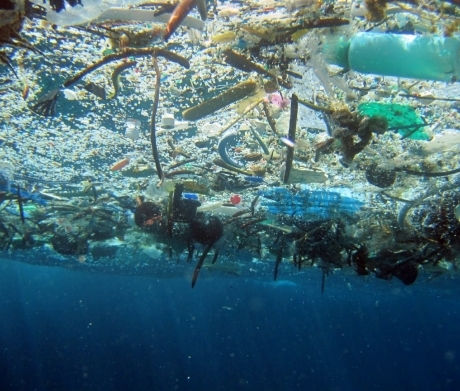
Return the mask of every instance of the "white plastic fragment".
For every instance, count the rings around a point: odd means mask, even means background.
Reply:
[[[422,154],[426,156],[431,154],[448,150],[453,148],[460,143],[460,130],[451,129],[447,129],[436,135],[431,141],[426,144],[422,146],[421,150]]]
[[[97,17],[97,21],[109,20],[128,21],[154,22],[157,23],[166,23],[169,21],[171,14],[167,13],[156,16],[154,10],[135,9],[115,8],[109,8]],[[193,17],[187,16],[181,23],[182,26],[193,28],[201,31],[204,27],[204,22],[199,19]]]
[[[281,137],[280,140],[282,142],[289,147],[293,148],[295,147],[295,143],[293,141],[286,137]]]
[[[133,141],[135,141],[139,138],[140,132],[139,125],[140,127],[140,121],[131,118],[127,118],[126,125],[125,136]]]
[[[353,17],[364,17],[367,12],[368,12],[367,9],[363,3],[358,2],[354,2],[351,4],[350,11],[350,16]]]
[[[77,100],[78,98],[77,94],[73,91],[69,89],[65,89],[61,92],[63,92],[66,99],[69,100]]]
[[[327,175],[321,171],[314,171],[301,168],[291,168],[289,177],[288,184],[299,183],[307,184],[312,183],[325,183],[328,179]],[[284,173],[285,169],[284,164],[281,173],[281,179],[284,178]]]
[[[161,121],[161,127],[164,129],[170,129],[174,128],[175,124],[175,119],[173,114],[168,113],[164,113],[164,114]]]
[[[215,202],[211,203],[207,203],[198,207],[197,210],[197,212],[204,212],[213,211],[221,207],[222,206],[222,202]]]

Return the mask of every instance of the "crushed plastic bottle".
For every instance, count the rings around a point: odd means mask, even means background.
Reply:
[[[263,197],[260,202],[260,206],[267,209],[268,212],[274,214],[282,214],[305,218],[329,218],[337,216],[341,213],[356,213],[365,203],[351,197],[342,196],[340,193],[328,191],[311,191],[307,189],[303,189],[296,193],[292,193],[286,188],[279,187],[270,189],[265,191],[259,191],[259,196]]]

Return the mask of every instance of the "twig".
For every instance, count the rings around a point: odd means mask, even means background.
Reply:
[[[292,94],[291,101],[290,121],[289,126],[289,132],[288,137],[291,142],[295,144],[295,136],[297,124],[298,104],[298,98],[296,94]],[[284,183],[288,183],[289,176],[292,168],[294,153],[294,147],[289,145],[287,147],[287,151],[285,169],[283,181]]]
[[[234,119],[230,121],[227,125],[222,128],[216,136],[219,136],[243,118],[263,101],[263,97],[247,107],[241,115]]]
[[[334,112],[334,110],[327,107],[321,106],[319,106],[313,103],[302,99],[298,99],[298,102],[303,105],[311,109],[316,111],[320,111],[329,114],[333,114]]]
[[[159,98],[160,84],[161,74],[155,57],[153,57],[153,63],[156,74],[155,89],[154,96],[154,100],[152,108],[151,123],[150,135],[151,139],[152,151],[158,176],[161,181],[164,176],[163,171],[160,163],[157,145],[156,138],[156,128],[155,130],[156,115],[158,107]]]

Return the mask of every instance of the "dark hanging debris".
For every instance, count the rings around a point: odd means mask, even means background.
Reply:
[[[18,206],[20,211],[20,215],[22,223],[25,223],[25,218],[24,214],[23,201],[21,195],[20,188],[21,187],[17,186],[17,196]]]
[[[408,262],[398,265],[394,266],[392,270],[392,275],[400,280],[405,285],[412,285],[418,277],[418,269],[417,265],[413,262]]]
[[[84,89],[89,92],[101,99],[106,99],[106,93],[105,89],[92,82],[90,82],[84,86]]]
[[[192,279],[192,288],[194,287],[200,271],[206,257],[213,245],[223,236],[224,228],[223,224],[217,216],[210,216],[200,212],[190,224],[191,239],[205,246],[202,254],[195,268]]]
[[[368,252],[367,248],[363,245],[352,255],[352,262],[358,275],[368,275],[369,273],[366,263],[368,259]]]
[[[223,224],[217,216],[212,216],[203,213],[199,213],[194,220],[190,223],[190,228],[192,239],[201,244],[206,245],[213,244],[221,238],[223,234]]]
[[[43,96],[33,105],[31,109],[37,114],[44,116],[54,116],[56,112],[55,108],[61,89],[56,89],[47,93]]]
[[[54,250],[59,253],[65,255],[82,255],[87,253],[88,249],[88,244],[86,236],[78,232],[67,232],[65,233],[55,233],[51,240],[52,245]]]
[[[366,168],[365,174],[367,181],[371,184],[381,188],[385,188],[393,185],[396,179],[396,172],[393,170],[388,170],[380,168],[377,164],[371,164]]]
[[[272,73],[268,71],[262,66],[251,61],[245,56],[235,52],[231,49],[225,49],[223,52],[225,62],[230,65],[236,68],[245,72],[254,72],[268,77],[275,81],[280,85],[288,89],[292,89],[292,84],[286,81]]]
[[[280,263],[281,264],[283,256],[284,237],[283,235],[281,238],[281,242],[277,251],[277,255],[275,264],[274,273],[274,281],[278,280],[277,279],[278,271]]]
[[[49,0],[50,5],[53,10],[57,12],[59,12],[65,9],[66,9],[66,4],[71,5],[69,6],[74,7],[77,5],[82,5],[81,0]]]
[[[162,208],[158,205],[152,202],[142,202],[137,207],[134,214],[134,217],[136,225],[145,230],[151,231],[155,229],[161,222],[162,216]]]

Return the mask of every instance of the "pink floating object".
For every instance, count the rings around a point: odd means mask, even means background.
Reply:
[[[278,91],[277,93],[269,94],[264,98],[265,101],[272,104],[277,107],[281,109],[283,109],[289,106],[290,102],[291,101],[287,98],[282,98],[282,97]]]
[[[233,205],[237,205],[241,202],[242,198],[240,195],[235,194],[230,197],[230,201]]]

